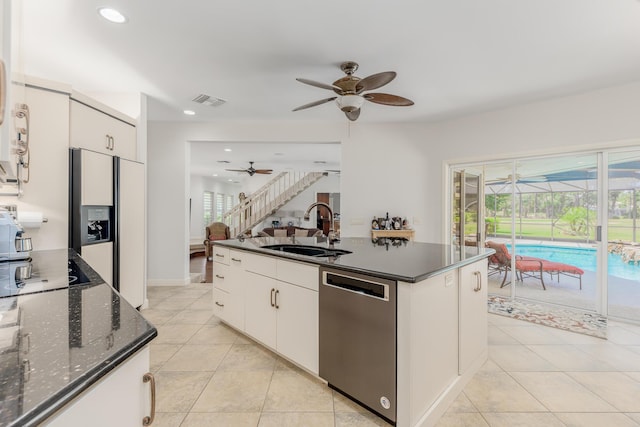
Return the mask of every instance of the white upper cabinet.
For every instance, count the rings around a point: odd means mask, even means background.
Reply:
[[[89,105],[84,98],[80,102],[77,98],[82,97],[77,94],[73,94],[70,103],[70,146],[76,148],[84,148],[102,153],[120,157],[130,160],[136,160],[137,149],[136,144],[136,129],[134,120],[114,111],[104,111],[109,109],[105,106],[101,109]]]

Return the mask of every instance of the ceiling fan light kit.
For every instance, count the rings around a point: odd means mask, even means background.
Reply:
[[[412,100],[395,95],[380,93],[363,93],[363,92],[379,88],[392,81],[396,76],[395,71],[388,71],[375,74],[361,79],[353,74],[358,68],[358,64],[352,61],[342,62],[340,69],[348,75],[337,80],[331,84],[327,84],[307,79],[297,78],[299,82],[320,88],[333,91],[338,95],[309,103],[296,108],[292,111],[298,111],[326,103],[335,100],[340,110],[344,112],[346,116],[349,120],[354,121],[359,117],[361,108],[365,100],[378,104],[392,106],[409,106],[414,104]]]
[[[337,98],[336,102],[341,111],[346,112],[352,112],[360,108],[363,104],[365,99],[358,95],[344,95]]]

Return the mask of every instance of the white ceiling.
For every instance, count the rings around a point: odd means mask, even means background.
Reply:
[[[232,1],[210,0],[13,0],[21,23],[17,69],[31,75],[69,83],[82,92],[143,92],[149,95],[149,119],[154,120],[202,121],[292,120],[347,121],[333,102],[294,113],[290,110],[300,105],[332,96],[333,92],[296,82],[296,76],[327,83],[344,76],[338,65],[348,59],[359,63],[358,77],[389,70],[399,73],[396,79],[379,90],[413,99],[414,107],[389,107],[366,102],[358,122],[434,121],[517,104],[640,80],[640,0],[395,0],[324,0]],[[128,22],[121,26],[100,19],[97,8],[108,4],[126,14]],[[229,102],[214,109],[190,101],[202,93],[224,99]],[[243,161],[267,159],[267,155],[245,153]],[[183,116],[184,108],[197,111],[194,117]]]

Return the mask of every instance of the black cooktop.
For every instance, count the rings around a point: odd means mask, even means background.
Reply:
[[[31,257],[23,260],[16,260],[0,262],[0,298],[4,297],[48,291],[86,284],[92,282],[88,267],[73,251],[65,250],[38,251],[32,252]]]

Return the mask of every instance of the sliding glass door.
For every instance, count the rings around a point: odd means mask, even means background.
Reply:
[[[606,278],[607,286],[607,305],[609,315],[630,320],[640,321],[640,182],[640,150],[608,153],[607,170],[608,168],[607,205],[606,209],[608,218],[606,230],[608,236],[607,255],[608,265]]]
[[[485,218],[485,244],[503,248],[508,258],[500,260],[492,258],[489,292],[495,295],[575,308],[632,320],[640,320],[640,246],[637,242],[640,238],[640,150],[606,151],[520,159],[502,162],[454,166],[454,170],[473,170],[484,176],[484,196],[480,200],[481,217]]]
[[[452,238],[453,246],[458,252],[458,258],[464,258],[466,254],[477,254],[484,235],[484,229],[480,224],[484,224],[481,206],[482,205],[481,196],[483,192],[481,175],[477,169],[461,169],[454,170],[452,175],[453,179],[452,185],[453,191],[451,203],[452,203]]]

